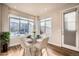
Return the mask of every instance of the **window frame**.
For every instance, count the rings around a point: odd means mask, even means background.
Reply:
[[[41,30],[41,22],[42,22],[45,22],[44,26],[45,24],[44,28],[45,34],[46,32],[46,25],[47,27],[46,22],[51,21],[52,23],[51,18],[45,18],[45,21],[44,19],[42,20],[44,21],[40,20],[40,32]],[[52,29],[52,25],[51,23],[51,27]]]
[[[65,16],[65,14],[72,13],[70,12],[75,12],[75,24],[76,26],[76,9],[73,9],[70,11],[71,10],[64,12],[63,16],[64,18],[64,31],[70,31],[71,32],[76,31],[77,27],[75,26],[75,30],[68,30],[68,27],[67,29],[65,24],[69,21],[66,21]],[[69,23],[71,22],[70,20]]]
[[[15,19],[19,21],[19,18],[11,17],[9,15],[9,26],[10,26],[9,29],[11,34],[11,28],[10,23],[11,25],[11,20],[10,19],[12,19],[10,18]],[[19,33],[19,29],[20,29],[19,27],[18,31]],[[12,37],[14,37],[13,35]],[[15,36],[16,36],[16,35],[15,34]],[[17,34],[17,36],[18,36],[18,35]],[[11,37],[11,36],[10,35],[10,37]]]
[[[20,32],[20,28],[21,20],[27,21],[28,22],[28,26],[29,28],[29,24],[31,21],[34,25],[34,19],[32,22],[31,19],[27,18],[24,19],[19,16],[18,17],[14,17],[18,15],[10,16],[9,14],[9,29],[11,34],[11,25],[10,27],[11,22],[11,18],[14,19],[19,20],[19,31],[18,29],[19,33],[17,36],[21,35]],[[28,33],[29,35],[29,31],[28,29]],[[12,37],[14,37],[13,35]],[[15,36],[16,38],[16,35]],[[11,37],[11,36],[10,35],[10,37]]]

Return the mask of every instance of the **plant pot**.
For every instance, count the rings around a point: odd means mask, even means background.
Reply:
[[[8,44],[6,43],[4,44],[2,44],[2,48],[1,52],[7,52],[8,50]]]

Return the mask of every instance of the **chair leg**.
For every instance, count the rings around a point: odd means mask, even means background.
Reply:
[[[47,48],[46,47],[47,56],[48,54]]]
[[[39,56],[42,56],[42,49],[40,49],[39,52]]]
[[[32,57],[32,55],[31,48],[29,48],[29,52]]]
[[[23,55],[24,57],[25,55],[25,50],[24,48]]]
[[[41,53],[41,57],[42,55],[42,48],[41,51],[40,50]]]
[[[26,48],[26,54],[27,56],[31,56],[31,52],[30,48]]]

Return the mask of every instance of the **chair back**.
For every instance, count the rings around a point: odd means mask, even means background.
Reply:
[[[42,48],[47,47],[48,43],[48,39],[50,38],[47,37],[43,39],[42,44]]]
[[[26,48],[26,47],[25,43],[23,39],[20,39],[20,43],[22,48]]]

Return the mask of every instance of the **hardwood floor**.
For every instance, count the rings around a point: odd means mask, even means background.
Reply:
[[[8,51],[4,53],[0,53],[0,56],[24,56],[24,50],[19,44],[18,46],[10,47]],[[44,53],[42,54],[43,56],[47,55],[45,50],[41,51]]]
[[[70,50],[65,48],[61,48],[53,45],[48,44],[47,51],[45,50],[47,49],[43,49],[42,52],[42,56],[79,56],[79,52]],[[19,45],[18,46],[9,48],[8,52],[2,53],[1,52],[0,56],[23,56],[24,52],[24,49],[20,47],[22,46]],[[37,52],[36,51],[36,53],[37,53]]]
[[[61,54],[61,55],[68,56],[79,56],[79,52],[77,51],[71,50],[66,48],[60,47],[53,45],[49,44],[49,46],[48,47],[54,51],[55,51]]]

